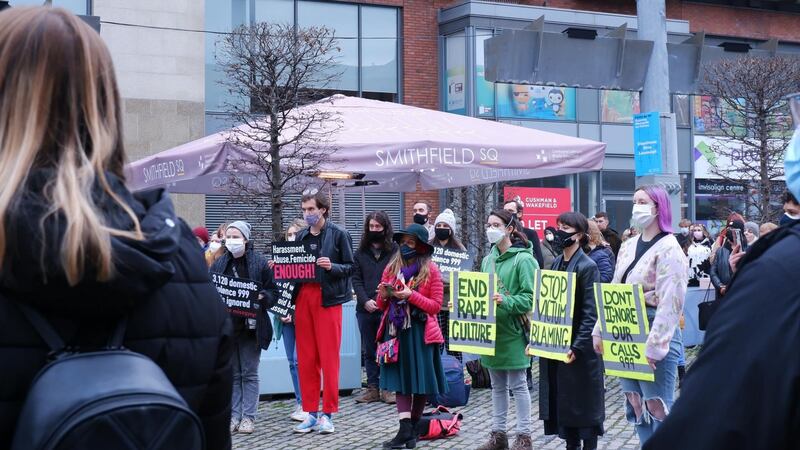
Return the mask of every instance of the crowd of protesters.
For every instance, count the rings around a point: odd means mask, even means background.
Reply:
[[[170,197],[163,189],[133,194],[125,186],[121,106],[110,55],[99,35],[75,16],[60,9],[16,8],[0,15],[0,168],[5,184],[0,196],[0,318],[0,448],[10,447],[22,406],[35,375],[50,360],[87,349],[109,351],[108,336],[121,328],[123,347],[154,361],[198,420],[207,449],[231,448],[231,433],[253,434],[257,427],[260,355],[275,337],[283,340],[296,402],[289,418],[299,422],[294,433],[334,434],[334,416],[339,410],[339,371],[344,303],[357,299],[356,316],[363,346],[367,386],[357,403],[383,402],[397,405],[397,432],[383,448],[415,448],[425,402],[448,391],[440,350],[446,339],[437,316],[446,305],[450,287],[431,258],[437,246],[462,251],[455,214],[447,208],[437,216],[428,202],[414,204],[413,223],[397,231],[385,211],[373,211],[365,217],[359,247],[354,251],[350,233],[330,220],[330,196],[318,190],[303,193],[296,216],[278,240],[301,243],[315,253],[319,276],[312,281],[276,284],[271,259],[257,249],[253,226],[236,216],[210,233],[203,227],[192,230],[175,213]],[[479,270],[496,275],[496,353],[479,358],[492,379],[491,432],[481,450],[531,450],[533,422],[527,376],[533,360],[526,354],[528,315],[534,304],[535,271],[540,268],[574,273],[576,283],[571,340],[564,361],[539,358],[539,416],[546,434],[563,438],[567,449],[596,449],[606,420],[602,354],[606,350],[596,309],[594,282],[636,284],[643,287],[649,331],[644,354],[655,375],[653,382],[621,378],[626,417],[644,449],[797,448],[799,440],[800,292],[794,286],[800,241],[800,143],[796,134],[786,153],[786,191],[780,225],[748,221],[739,213],[728,214],[715,238],[703,224],[684,220],[674,232],[669,194],[660,186],[641,186],[632,197],[632,226],[619,235],[603,211],[589,219],[579,212],[565,212],[542,235],[522,225],[523,203],[509,198],[485,218],[486,253]],[[679,401],[674,398],[684,356],[680,323],[688,285],[709,278],[719,304],[709,324],[703,351],[686,378]],[[212,274],[258,282],[256,315],[250,318],[229,315],[210,281]],[[295,314],[271,321],[267,311],[290,289]],[[509,394],[515,399],[516,426],[513,444],[508,437]]]

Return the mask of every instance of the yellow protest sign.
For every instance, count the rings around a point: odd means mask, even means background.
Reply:
[[[494,273],[490,273],[463,271],[450,272],[450,303],[451,307],[449,318],[449,350],[491,356],[495,355],[496,328],[495,305],[492,298],[496,290],[496,278]]]
[[[604,344],[603,360],[606,374],[619,377],[648,381],[654,381],[654,372],[650,367],[645,355],[646,342],[649,332],[649,324],[647,318],[643,289],[641,285],[600,283],[595,283],[595,295],[598,311],[598,318],[601,327]]]
[[[566,353],[570,350],[575,292],[575,273],[547,270],[535,270],[534,304],[529,343],[527,350],[528,355],[567,362]]]

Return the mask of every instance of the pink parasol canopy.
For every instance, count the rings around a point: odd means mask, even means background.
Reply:
[[[321,170],[363,176],[363,180],[378,182],[376,189],[386,191],[415,191],[418,183],[424,189],[440,189],[495,182],[548,177],[601,169],[606,145],[600,142],[400,104],[336,95],[320,102],[298,108],[300,114],[305,107],[326,110],[337,118],[328,125],[324,123],[319,127],[336,127],[329,139],[314,144],[320,152],[328,152],[332,158]],[[173,148],[132,163],[125,167],[129,186],[134,191],[167,186],[172,192],[217,194],[226,192],[231,177],[256,176],[232,171],[230,162],[255,157],[255,153],[234,144],[234,130],[226,130]],[[290,129],[282,138],[287,141],[292,138]]]

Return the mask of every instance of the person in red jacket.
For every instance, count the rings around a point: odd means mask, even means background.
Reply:
[[[426,401],[426,396],[445,393],[447,389],[444,372],[438,348],[444,341],[436,316],[442,306],[443,286],[441,274],[436,264],[431,261],[432,247],[427,242],[428,232],[422,225],[413,224],[406,229],[394,234],[394,241],[400,245],[385,270],[378,288],[377,304],[383,313],[377,336],[379,343],[380,389],[395,392],[400,424],[397,436],[383,444],[383,448],[414,448],[417,438],[416,425],[422,414]],[[389,347],[397,350],[396,361],[391,354],[381,358],[380,347]]]

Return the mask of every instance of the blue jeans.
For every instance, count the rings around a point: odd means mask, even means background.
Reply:
[[[297,363],[297,355],[295,341],[295,327],[293,323],[285,324],[282,324],[282,338],[287,359],[290,373],[292,380],[295,397],[297,404],[301,405],[301,395],[298,376]]]
[[[257,412],[259,396],[259,387],[258,370],[261,351],[255,333],[246,331],[234,338],[234,348],[232,360],[233,369],[232,420],[239,420],[243,418],[254,420]]]
[[[626,396],[625,403],[627,420],[634,425],[640,441],[640,447],[652,436],[673,405],[678,362],[683,349],[681,331],[677,326],[669,346],[669,350],[664,359],[656,363],[655,378],[654,382],[643,381],[621,378],[620,382],[622,390]],[[636,408],[630,401],[637,403]],[[649,400],[656,405],[648,404]],[[655,409],[655,414],[650,412]],[[650,321],[652,327],[652,317]]]

